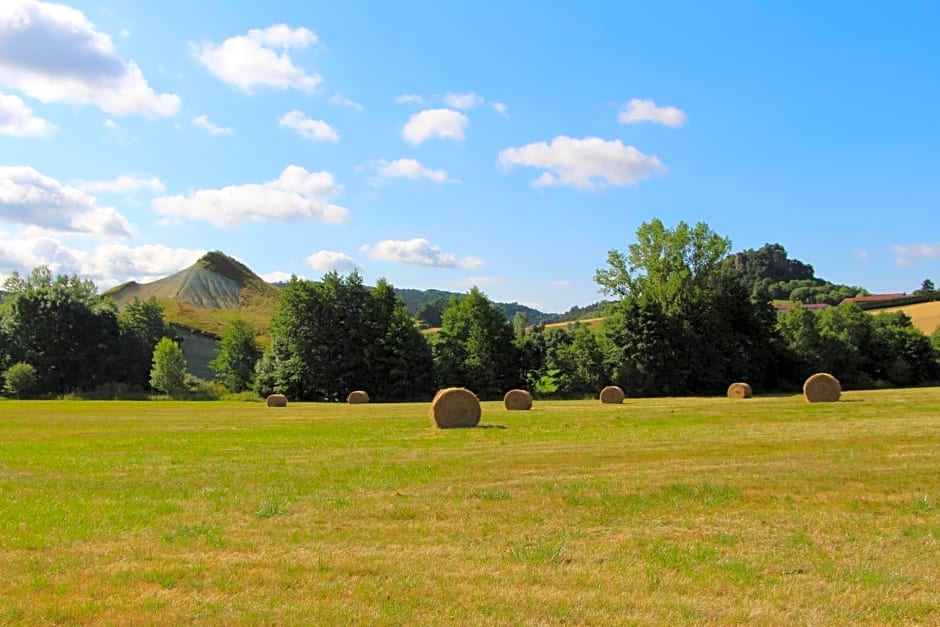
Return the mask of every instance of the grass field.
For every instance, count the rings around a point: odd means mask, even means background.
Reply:
[[[602,406],[595,401],[537,403],[531,412],[505,412],[498,403],[485,403],[481,429],[442,431],[431,429],[425,404],[343,406],[298,403],[277,411],[256,403],[110,402],[0,402],[0,623],[197,624],[213,623],[326,624],[940,624],[940,388],[899,391],[849,392],[837,404],[808,405],[799,397],[628,400],[621,406]]]

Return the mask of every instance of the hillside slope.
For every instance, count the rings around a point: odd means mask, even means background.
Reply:
[[[932,301],[934,302],[921,303],[890,308],[871,310],[868,312],[874,315],[898,311],[902,311],[911,317],[913,325],[928,335],[932,334],[940,325],[940,301]]]

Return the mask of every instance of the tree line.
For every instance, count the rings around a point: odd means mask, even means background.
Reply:
[[[542,322],[530,326],[523,312],[508,320],[504,310],[475,288],[441,306],[439,332],[424,335],[388,281],[369,288],[359,274],[327,273],[319,282],[293,278],[283,286],[270,328],[271,344],[262,351],[250,326],[238,320],[225,331],[212,367],[219,385],[233,392],[252,390],[261,396],[278,391],[295,400],[342,401],[351,390],[365,389],[376,402],[427,400],[439,387],[466,386],[483,399],[498,399],[509,389],[523,387],[542,397],[575,398],[593,396],[605,385],[617,384],[630,396],[721,394],[731,381],[746,381],[759,391],[793,391],[813,372],[830,371],[848,388],[928,384],[940,381],[940,329],[929,339],[902,312],[872,316],[851,303],[814,312],[797,303],[790,311],[777,312],[763,286],[768,278],[755,268],[763,264],[787,282],[812,272],[811,268],[788,258],[780,245],[769,245],[742,260],[729,255],[731,243],[704,224],[667,226],[657,219],[641,225],[627,251],[609,251],[606,266],[594,278],[608,299],[601,324],[549,328]],[[72,277],[54,277],[42,267],[23,280],[15,274],[4,285],[9,294],[0,311],[0,363],[9,393],[33,372],[33,393],[47,396],[117,384],[176,393],[186,390],[185,367],[179,367],[178,343],[155,301],[134,301],[122,311],[96,293],[92,283]]]

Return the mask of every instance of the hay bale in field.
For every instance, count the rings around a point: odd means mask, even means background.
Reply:
[[[268,407],[286,407],[288,402],[287,397],[282,394],[270,394],[266,399],[266,403]]]
[[[369,396],[367,392],[361,390],[351,391],[347,398],[347,404],[365,404],[370,402]]]
[[[730,399],[745,399],[750,398],[754,395],[751,387],[748,383],[740,382],[735,382],[730,385],[727,391],[727,397]]]
[[[599,397],[602,404],[621,404],[626,396],[620,387],[611,385],[604,388],[602,390]]]
[[[838,401],[841,395],[841,384],[835,377],[827,373],[818,373],[809,377],[805,382],[803,388],[804,397],[809,402],[834,402]]]
[[[479,422],[481,415],[480,403],[475,394],[464,388],[446,388],[438,391],[431,403],[430,414],[433,423],[439,428],[462,428],[475,427]]]
[[[527,410],[531,409],[533,402],[531,394],[527,390],[519,389],[514,389],[507,392],[504,397],[504,404],[507,410]]]

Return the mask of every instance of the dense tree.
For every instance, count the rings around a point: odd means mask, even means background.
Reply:
[[[555,343],[546,367],[547,373],[551,378],[557,395],[566,398],[582,398],[596,396],[599,391],[610,382],[607,360],[603,344],[603,337],[596,334],[586,325],[575,323],[571,328],[557,335],[559,341]]]
[[[162,337],[168,337],[179,342],[171,326],[165,322],[162,309],[154,296],[144,301],[134,297],[118,315],[121,341],[121,350],[124,367],[117,380],[136,386],[147,387],[149,383],[151,360],[155,347]]]
[[[4,384],[3,389],[3,393],[9,396],[22,399],[30,397],[36,389],[37,380],[35,368],[31,364],[20,362],[11,366],[4,371],[3,380]]]
[[[675,229],[668,229],[658,220],[639,225],[636,243],[630,245],[628,255],[611,250],[608,259],[610,269],[600,270],[594,275],[604,292],[622,297],[612,308],[604,328],[610,343],[610,360],[614,380],[631,395],[715,393],[724,389],[731,380],[742,379],[759,386],[775,384],[777,373],[767,366],[779,351],[779,341],[775,329],[775,315],[766,298],[752,300],[748,291],[725,263],[731,242],[702,224],[691,227],[681,221]]]
[[[500,398],[508,390],[522,385],[524,381],[521,356],[514,340],[513,327],[499,307],[495,306],[479,289],[473,288],[464,298],[453,298],[444,313],[442,326],[434,341],[433,347],[438,383],[442,387],[457,386],[469,388],[482,398]]]
[[[171,396],[178,395],[185,391],[186,362],[182,350],[177,342],[170,338],[162,338],[157,344],[154,350],[150,375],[150,386]]]
[[[36,371],[38,394],[56,394],[81,389],[91,389],[106,382],[119,380],[126,369],[122,358],[117,314],[112,302],[98,296],[93,282],[73,276],[53,276],[48,267],[38,267],[25,280],[15,273],[5,282],[4,289],[10,293],[4,304],[1,322],[8,363],[21,362],[32,364]]]
[[[723,273],[722,263],[730,251],[730,240],[720,236],[702,222],[692,227],[681,221],[674,229],[667,229],[659,219],[639,225],[636,234],[637,241],[629,245],[627,254],[614,250],[609,251],[607,263],[611,267],[596,271],[595,279],[604,293],[641,302],[655,301],[666,314],[672,314],[696,301],[705,293],[712,289]]]
[[[262,352],[256,341],[255,334],[250,325],[242,319],[235,319],[222,334],[215,359],[209,362],[209,367],[216,376],[217,380],[229,390],[233,392],[241,392],[251,387],[256,365],[261,356]]]
[[[344,278],[332,271],[319,282],[304,281],[293,277],[282,290],[272,323],[272,345],[259,364],[256,388],[261,393],[277,391],[299,400],[343,401],[351,390],[364,389],[376,400],[416,400],[428,397],[433,385],[431,356],[424,339],[391,286],[382,280],[373,291],[364,286],[361,275],[355,272]]]

